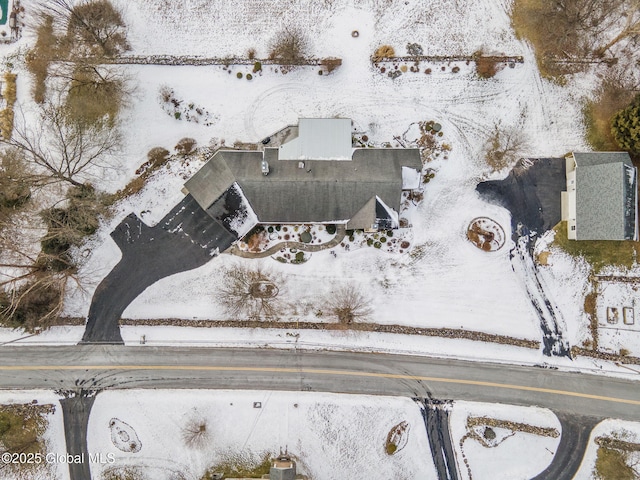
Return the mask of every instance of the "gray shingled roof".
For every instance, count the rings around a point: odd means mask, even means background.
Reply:
[[[592,153],[574,153],[577,165],[576,174],[576,239],[581,240],[629,240],[634,238],[636,227],[635,223],[636,209],[636,193],[637,183],[636,174],[628,155],[623,152],[596,152]]]
[[[206,211],[236,180],[262,223],[297,223],[347,220],[357,213],[376,195],[390,207],[399,212],[402,186],[402,166],[422,168],[418,149],[356,149],[352,161],[304,160],[304,168],[299,168],[299,162],[292,160],[277,160],[277,149],[265,149],[264,158],[269,162],[270,172],[266,177],[261,172],[260,163],[263,158],[261,152],[219,151],[202,169],[186,182],[185,187]]]

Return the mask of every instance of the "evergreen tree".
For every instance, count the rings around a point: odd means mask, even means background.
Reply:
[[[615,114],[612,119],[611,123],[612,133],[618,145],[624,150],[636,155],[640,155],[640,95],[638,95],[629,106]]]

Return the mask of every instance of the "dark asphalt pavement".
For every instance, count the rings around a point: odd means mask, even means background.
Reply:
[[[564,158],[543,158],[539,159],[521,159],[504,180],[482,182],[477,186],[477,190],[487,201],[501,205],[508,209],[512,215],[512,229],[516,238],[518,224],[524,225],[529,231],[540,234],[554,227],[561,219],[561,192],[566,190],[566,167]]]
[[[121,260],[97,287],[90,308],[85,332],[81,343],[123,343],[119,328],[120,317],[129,304],[148,287],[159,280],[168,276],[202,266],[219,253],[230,247],[236,238],[202,210],[190,194],[181,201],[154,227],[148,226],[132,213],[110,234],[122,252]]]
[[[90,412],[96,397],[81,395],[60,400],[63,413],[65,438],[68,454],[73,456],[82,455],[85,461],[79,463],[73,462],[68,463],[71,480],[91,480],[90,465],[88,453],[87,438],[87,429]]]
[[[450,434],[449,427],[449,413],[447,409],[443,408],[447,402],[438,402],[436,403],[429,399],[419,398],[413,398],[419,405],[426,429],[430,447],[431,456],[433,460],[439,480],[458,480],[459,477],[453,444]]]
[[[511,251],[511,261],[515,272],[522,278],[531,302],[538,315],[542,334],[543,354],[550,355],[570,357],[570,346],[563,336],[564,323],[560,313],[546,291],[533,257],[536,238],[552,228],[561,221],[561,192],[566,190],[566,164],[564,158],[543,158],[539,159],[521,159],[504,180],[481,182],[476,189],[486,201],[504,206],[512,213],[512,237],[517,246]]]
[[[551,463],[547,468],[531,480],[570,480],[574,478],[582,462],[592,430],[603,418],[577,415],[572,415],[562,412],[555,412],[561,424],[562,434],[558,447]]]

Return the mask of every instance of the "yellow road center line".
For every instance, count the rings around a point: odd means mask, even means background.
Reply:
[[[363,377],[395,379],[445,383],[536,392],[558,395],[634,405],[640,405],[640,400],[625,399],[592,394],[537,387],[473,380],[457,379],[400,374],[323,369],[271,367],[198,366],[176,365],[90,365],[82,366],[60,365],[28,366],[20,365],[18,366],[0,366],[0,371],[45,371],[102,370],[108,371],[119,370],[156,370],[179,371],[216,371],[270,373],[302,373],[322,375]]]

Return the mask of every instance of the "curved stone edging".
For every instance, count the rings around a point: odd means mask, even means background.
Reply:
[[[335,246],[339,245],[346,235],[346,227],[342,224],[338,224],[336,227],[336,234],[334,238],[328,242],[318,245],[312,245],[301,242],[291,241],[287,241],[278,243],[261,252],[249,252],[241,250],[234,245],[229,249],[224,252],[244,258],[264,258],[277,253],[284,248],[295,249],[307,252],[315,252],[335,247]]]

